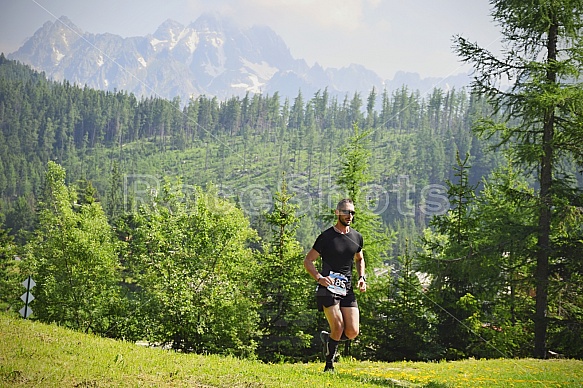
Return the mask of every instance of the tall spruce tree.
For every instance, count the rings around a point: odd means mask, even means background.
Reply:
[[[374,268],[381,265],[385,259],[393,236],[382,223],[381,216],[375,212],[379,206],[378,200],[374,194],[380,194],[372,190],[379,187],[370,185],[373,181],[373,176],[370,167],[370,160],[372,153],[370,146],[370,139],[371,131],[361,132],[356,123],[353,127],[353,135],[349,137],[345,145],[340,149],[341,161],[341,169],[336,181],[345,195],[353,200],[357,213],[353,222],[354,226],[363,236],[365,244],[364,251],[368,268]]]
[[[295,195],[287,190],[287,183],[284,176],[279,191],[274,194],[274,207],[272,211],[264,215],[271,229],[271,238],[264,243],[262,251],[258,252],[261,269],[258,279],[258,292],[261,303],[260,314],[261,326],[263,330],[262,340],[258,352],[261,359],[265,361],[271,361],[299,360],[306,354],[305,349],[309,347],[312,335],[308,334],[309,324],[316,321],[315,311],[309,308],[309,303],[313,291],[311,279],[307,275],[303,267],[299,264],[303,260],[304,254],[303,249],[295,236],[300,219],[296,214],[299,206],[290,202]]]
[[[349,137],[339,153],[342,157],[341,162],[341,169],[336,181],[339,186],[343,195],[352,199],[357,213],[353,222],[354,228],[362,234],[364,242],[363,248],[367,271],[371,274],[382,267],[385,263],[391,242],[394,240],[394,236],[382,222],[381,215],[377,213],[378,201],[370,190],[375,186],[369,184],[374,180],[370,168],[370,160],[372,153],[370,149],[370,139],[371,131],[360,132],[358,125],[354,123],[353,130],[353,135]],[[362,341],[356,344],[355,354],[366,355],[368,347],[375,347],[376,337],[370,333],[376,333],[379,316],[385,315],[386,311],[380,311],[375,306],[375,302],[384,297],[384,287],[387,279],[369,276],[369,287],[366,295],[363,295],[361,309],[361,332],[368,334],[361,336]],[[346,342],[347,351],[352,342]]]
[[[497,111],[505,119],[502,123],[484,118],[477,129],[486,134],[500,134],[503,143],[508,145],[513,152],[514,159],[536,173],[538,192],[538,222],[535,278],[536,290],[534,357],[546,358],[547,315],[549,284],[552,266],[557,259],[556,242],[550,238],[560,214],[566,212],[573,203],[565,194],[568,183],[561,174],[561,161],[565,158],[573,158],[580,166],[583,161],[583,133],[581,126],[583,115],[583,87],[579,79],[583,63],[583,3],[579,0],[491,0],[493,20],[501,26],[504,48],[501,58],[460,36],[455,37],[456,51],[463,61],[472,64],[476,71],[473,87],[474,92],[488,97]],[[502,83],[508,77],[512,86],[506,89]],[[561,260],[576,260],[572,257]]]
[[[439,334],[439,341],[444,351],[443,356],[449,360],[468,356],[464,351],[471,335],[464,329],[462,321],[472,314],[459,303],[462,298],[475,294],[477,281],[479,272],[472,241],[475,230],[475,218],[471,210],[475,197],[474,193],[475,187],[471,186],[468,181],[469,170],[468,155],[462,160],[458,153],[456,157],[457,165],[454,169],[457,182],[448,181],[448,195],[451,207],[447,213],[433,218],[430,223],[432,230],[426,230],[422,240],[423,250],[417,254],[419,271],[430,274],[431,283],[427,293],[430,300],[434,302],[435,313],[438,318],[437,327]]]
[[[18,248],[12,236],[9,235],[9,230],[5,229],[4,224],[4,216],[0,211],[0,308],[4,311],[11,310],[16,311],[21,307],[21,302],[19,298],[22,292],[21,282],[27,277],[19,270],[20,258],[21,257],[17,256]]]

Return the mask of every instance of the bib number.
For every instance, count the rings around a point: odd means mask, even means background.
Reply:
[[[329,275],[334,281],[334,283],[328,286],[327,289],[331,292],[338,295],[345,296],[346,296],[347,291],[346,290],[346,286],[348,281],[347,277],[341,274],[337,273],[331,271]]]

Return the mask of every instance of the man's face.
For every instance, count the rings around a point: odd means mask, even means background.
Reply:
[[[336,214],[340,223],[345,226],[349,226],[351,223],[355,214],[354,209],[354,205],[350,204],[343,204],[341,209],[336,209]]]

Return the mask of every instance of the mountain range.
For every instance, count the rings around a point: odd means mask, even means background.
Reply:
[[[322,67],[317,63],[310,67],[304,59],[295,59],[284,41],[268,26],[255,26],[245,29],[239,28],[232,22],[215,14],[204,14],[187,26],[170,19],[161,24],[155,33],[140,37],[121,37],[110,33],[94,34],[83,31],[64,15],[54,22],[48,21],[14,53],[9,53],[7,57],[29,65],[36,70],[43,71],[49,78],[59,81],[63,80],[101,90],[123,90],[141,97],[155,96],[170,99],[179,96],[182,102],[199,95],[214,96],[222,100],[251,93],[275,94],[292,99],[300,92],[307,97],[327,88],[330,94],[340,96],[351,95],[356,92],[368,94],[373,87],[378,91],[400,88],[405,85],[411,90],[418,90],[422,93],[430,91],[435,87],[445,89],[453,87],[458,89],[469,84],[470,76],[463,74],[441,78],[421,78],[417,73],[397,72],[393,80],[384,80],[375,73],[361,65],[353,64],[339,69]]]

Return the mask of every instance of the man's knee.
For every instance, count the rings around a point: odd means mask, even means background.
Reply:
[[[343,325],[340,323],[336,323],[336,322],[330,324],[331,335],[335,338],[341,336],[344,331],[345,330]]]
[[[357,337],[359,333],[359,329],[357,328],[346,328],[344,331],[344,333],[348,339],[352,339],[351,340]]]

